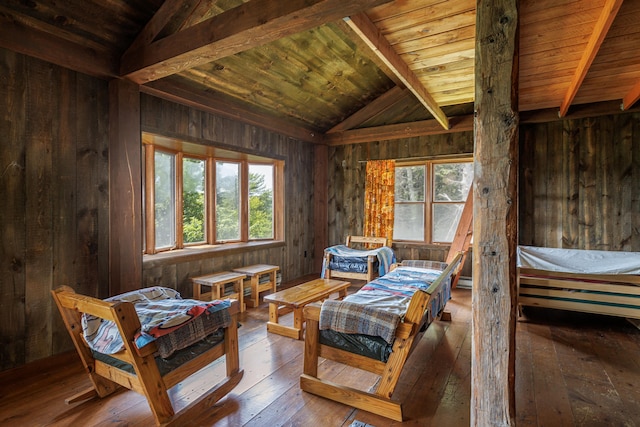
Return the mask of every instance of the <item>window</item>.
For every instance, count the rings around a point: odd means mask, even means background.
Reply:
[[[394,240],[430,243],[449,243],[453,241],[458,223],[473,179],[473,163],[469,160],[444,162],[428,161],[410,164],[396,164],[395,191]]]
[[[211,147],[199,146],[143,133],[143,141],[145,145],[145,216],[145,253],[149,254],[192,246],[215,245],[263,240],[281,239],[283,235],[283,181],[284,161]]]

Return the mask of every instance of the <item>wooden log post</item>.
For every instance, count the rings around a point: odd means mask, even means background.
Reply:
[[[471,426],[515,426],[515,334],[517,299],[515,258],[517,246],[517,158],[519,116],[517,110],[518,59],[518,15],[517,0],[502,0],[486,1],[478,0],[477,5],[475,65],[475,87],[474,208],[472,349]]]
[[[110,228],[109,243],[110,286],[109,294],[113,295],[140,288],[142,283],[142,170],[141,161],[142,151],[140,121],[140,93],[138,85],[124,80],[111,80],[110,85],[110,130],[109,159]]]

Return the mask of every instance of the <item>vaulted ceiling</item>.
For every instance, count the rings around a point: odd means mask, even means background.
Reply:
[[[306,141],[337,144],[473,128],[476,1],[470,0],[103,0],[0,0],[0,46],[101,78],[125,78],[141,85],[142,91],[266,127]],[[579,106],[602,103],[624,109],[630,109],[640,99],[640,0],[520,0],[519,87],[519,108],[521,112],[545,110],[563,117]]]

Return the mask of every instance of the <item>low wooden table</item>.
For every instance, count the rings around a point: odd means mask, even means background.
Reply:
[[[233,269],[233,271],[243,274],[250,278],[251,296],[250,301],[246,301],[247,305],[254,308],[259,306],[259,294],[265,291],[271,291],[276,292],[276,273],[279,269],[279,267],[274,265],[256,264],[257,265],[252,265]],[[262,275],[269,275],[269,281],[260,284],[259,280]]]
[[[269,302],[269,320],[267,324],[267,331],[297,339],[303,339],[303,322],[304,324],[303,310],[304,306],[310,303],[326,299],[333,293],[338,292],[340,299],[346,296],[350,282],[332,279],[316,279],[297,286],[293,287],[265,296],[264,300]],[[294,315],[293,326],[279,324],[279,316],[290,312],[293,311]]]
[[[241,313],[245,311],[243,281],[247,276],[241,273],[225,271],[208,275],[191,278],[193,285],[193,291],[194,299],[209,300],[231,298],[238,299]],[[228,284],[233,285],[233,291],[230,293],[225,292],[225,288]],[[206,286],[211,287],[211,292],[203,292],[202,286]]]

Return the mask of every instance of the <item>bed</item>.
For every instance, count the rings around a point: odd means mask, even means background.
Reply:
[[[201,301],[181,299],[176,290],[160,287],[146,288],[102,300],[78,294],[70,287],[64,286],[52,291],[52,295],[92,384],[90,388],[66,400],[69,405],[94,397],[106,397],[122,387],[138,392],[146,397],[157,425],[183,425],[187,416],[192,417],[203,411],[230,392],[241,380],[243,372],[239,367],[237,324],[238,302],[234,300],[216,301]],[[170,388],[223,356],[226,363],[226,377],[221,378],[197,398],[176,412],[168,393]]]
[[[634,252],[547,248],[528,246],[518,246],[518,306],[532,306],[624,317],[632,319],[640,319],[640,253]]]
[[[384,275],[395,261],[395,256],[393,250],[389,247],[387,238],[381,237],[376,237],[354,236],[347,236],[346,245],[336,245],[325,249],[321,277],[326,279],[335,278],[342,278],[364,280],[368,282],[372,281],[375,277]],[[374,247],[362,249],[355,247],[357,245]]]
[[[407,359],[431,322],[442,314],[445,306],[450,297],[452,277],[458,269],[462,257],[459,253],[450,264],[427,261],[405,261],[388,273],[366,284],[357,292],[339,301],[330,300],[306,306],[304,310],[306,329],[303,373],[300,378],[300,386],[302,390],[398,421],[403,420],[401,403],[392,399],[393,393]],[[319,356],[378,374],[381,378],[375,392],[356,389],[318,378],[318,364]]]

